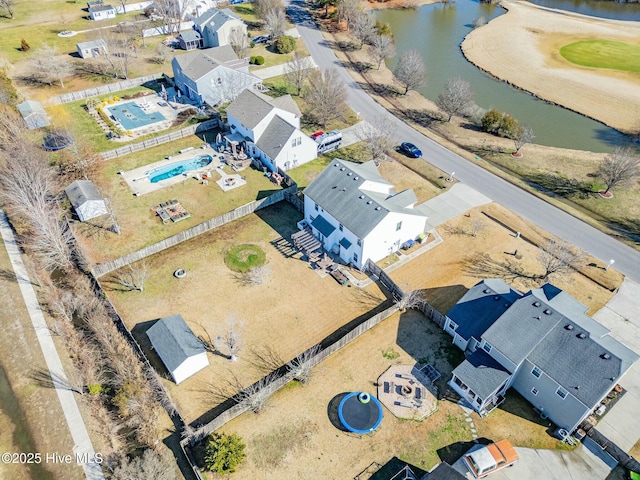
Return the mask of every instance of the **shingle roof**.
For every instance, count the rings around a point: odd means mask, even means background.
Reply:
[[[246,64],[243,60],[239,60],[237,56],[230,45],[223,46],[200,50],[196,50],[182,55],[177,56],[173,59],[178,63],[184,74],[192,80],[197,81],[217,67],[221,65],[231,69],[237,69],[245,66]]]
[[[182,40],[186,42],[199,40],[201,38],[201,34],[198,32],[194,30],[186,30],[182,32],[178,35],[182,38]]]
[[[270,98],[260,93],[246,88],[227,108],[227,112],[240,121],[243,125],[249,129],[255,128],[274,108]]]
[[[445,462],[442,462],[426,476],[422,480],[464,480],[467,478],[452,467],[452,466]]]
[[[86,49],[101,48],[105,48],[106,50],[106,44],[105,40],[101,39],[90,41],[85,42],[81,42],[77,44],[77,47],[81,49],[82,50]]]
[[[477,349],[474,353],[469,356],[459,365],[454,369],[452,373],[459,378],[474,392],[484,400],[497,391],[504,383],[509,378],[510,374],[506,369],[490,356],[483,349]]]
[[[193,356],[198,355],[206,351],[204,345],[193,333],[184,320],[180,315],[173,315],[159,320],[151,327],[146,332],[154,348],[169,371],[174,372],[184,361]]]
[[[103,201],[103,198],[93,183],[89,180],[76,180],[64,189],[74,209],[79,207],[88,201],[95,200]]]
[[[338,159],[334,159],[305,190],[304,194],[318,204],[346,228],[360,238],[364,238],[391,212],[398,212],[423,216],[420,212],[407,208],[400,207],[398,203],[403,203],[410,198],[410,193],[402,192],[396,195],[391,189],[391,184],[381,177],[373,161],[358,164]],[[400,195],[399,201],[395,196]]]
[[[89,12],[91,13],[95,12],[106,11],[115,10],[113,6],[111,5],[97,5],[89,8]]]
[[[501,279],[485,279],[468,290],[465,294],[446,315],[458,325],[456,332],[467,341],[472,337],[479,341],[484,332],[503,314],[512,303],[520,297],[520,293],[513,289]]]
[[[216,31],[227,22],[233,20],[241,20],[234,12],[229,9],[225,9],[219,10],[214,8],[205,12],[200,16],[194,20],[194,23],[202,28],[206,26]]]
[[[293,99],[291,95],[287,94],[282,96],[271,99],[271,103],[276,107],[294,114],[299,117],[302,115],[302,114],[297,104]]]
[[[275,115],[270,122],[256,143],[256,146],[271,159],[274,161],[291,137],[296,128],[277,115]]]

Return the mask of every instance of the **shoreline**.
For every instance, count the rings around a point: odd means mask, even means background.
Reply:
[[[636,22],[602,19],[511,0],[503,0],[499,5],[507,11],[485,25],[470,32],[460,44],[461,51],[466,60],[484,72],[540,99],[578,113],[629,135],[639,129],[638,112],[640,105],[640,75],[630,73],[583,67],[569,63],[558,54],[559,46],[573,41],[596,38],[604,38],[637,44],[640,37],[640,25]],[[510,40],[505,42],[506,31]]]

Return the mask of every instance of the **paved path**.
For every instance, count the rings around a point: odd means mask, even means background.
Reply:
[[[615,267],[624,274],[635,281],[640,281],[640,252],[635,250],[536,197],[505,181],[450,151],[415,130],[394,116],[376,102],[354,81],[338,59],[305,9],[305,3],[300,0],[293,0],[287,5],[287,10],[292,20],[296,25],[312,57],[321,69],[336,68],[340,76],[348,86],[350,107],[367,121],[386,116],[391,122],[399,140],[415,143],[422,151],[426,160],[446,172],[455,172],[458,179],[537,225],[574,244],[599,259],[605,264],[611,259],[616,259]]]
[[[288,62],[283,64],[252,71],[253,74],[261,79],[266,79],[286,74],[286,67],[292,62]],[[310,57],[305,57],[309,64],[309,68],[318,68],[314,61],[312,57],[308,56]]]
[[[72,391],[69,387],[69,383],[42,312],[35,293],[20,254],[19,248],[5,214],[0,209],[0,232],[30,317],[57,393],[66,420],[75,444],[72,453],[93,460],[95,452]],[[105,480],[100,465],[92,461],[82,465],[87,480]]]

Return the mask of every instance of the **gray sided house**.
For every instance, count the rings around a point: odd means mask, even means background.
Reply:
[[[225,46],[195,51],[172,58],[172,66],[176,87],[191,100],[199,104],[206,104],[214,106],[233,100],[243,91],[261,84],[261,80],[249,72],[249,65],[247,59],[238,59],[232,48],[227,45]]]
[[[373,161],[357,164],[335,158],[310,184],[304,191],[304,217],[313,234],[322,244],[325,249],[337,253],[345,263],[351,263],[361,270],[368,259],[376,262],[397,251],[404,242],[417,238],[427,230],[427,216],[416,205],[417,199],[413,190],[409,189],[397,193],[392,189],[392,185],[380,175]]]
[[[89,58],[98,57],[104,55],[108,53],[106,42],[102,39],[91,41],[78,43],[76,46],[80,57],[85,58]]]
[[[29,129],[36,129],[45,127],[50,125],[48,117],[44,109],[40,103],[36,101],[26,101],[16,106]]]
[[[146,333],[154,349],[171,375],[177,385],[209,365],[206,350],[201,340],[197,338],[180,314],[159,319]]]
[[[97,189],[91,181],[87,180],[76,180],[64,189],[78,217],[81,221],[85,221],[107,214],[108,210],[105,201]]]
[[[116,18],[117,13],[116,9],[111,5],[98,4],[88,7],[89,15],[91,19],[97,21]]]
[[[237,31],[239,35],[247,37],[247,28],[243,21],[230,9],[224,9],[220,10],[213,8],[204,13],[194,20],[194,30],[201,35],[202,43],[201,47],[208,48],[218,47],[228,45],[232,42],[233,31]]]
[[[587,416],[593,412],[638,358],[635,353],[609,335],[610,331],[586,315],[587,308],[564,291],[548,283],[521,295],[500,279],[487,279],[472,287],[446,315],[445,330],[453,336],[455,344],[466,352],[466,360],[453,370],[449,385],[466,400],[481,415],[487,414],[501,403],[507,390],[512,387],[555,424],[569,432],[573,432]]]

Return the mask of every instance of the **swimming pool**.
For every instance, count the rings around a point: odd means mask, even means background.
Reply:
[[[213,157],[210,155],[197,155],[191,159],[172,163],[146,172],[146,174],[152,184],[180,175],[185,172],[193,170],[207,166],[213,161]]]
[[[165,120],[165,118],[161,113],[156,111],[152,112],[146,112],[134,102],[128,102],[120,105],[110,106],[105,108],[109,113],[116,118],[125,130],[131,130],[142,127]]]

